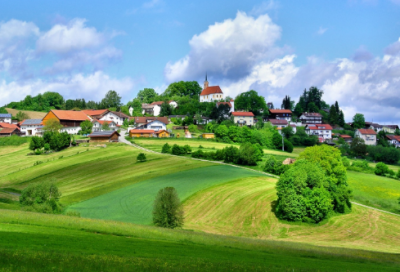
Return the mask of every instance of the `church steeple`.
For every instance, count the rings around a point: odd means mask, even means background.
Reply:
[[[207,73],[206,73],[204,85],[204,89],[208,88],[209,84],[207,78]]]

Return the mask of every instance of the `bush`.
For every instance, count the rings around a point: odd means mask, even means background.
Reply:
[[[346,157],[344,157],[346,156],[342,157],[342,162],[343,164],[347,169],[350,165],[350,160]]]
[[[367,161],[363,160],[356,160],[355,162],[354,160],[350,167],[346,167],[350,170],[359,172],[372,173],[374,172],[374,169],[370,167]]]
[[[31,184],[26,188],[22,192],[19,200],[21,204],[25,206],[29,206],[33,208],[33,210],[44,213],[57,213],[61,212],[61,206],[58,202],[61,195],[57,186],[53,183],[46,182],[38,184]]]
[[[251,144],[252,143],[245,143],[240,146],[239,153],[239,163],[245,165],[256,165],[258,160],[259,161],[260,161],[262,157],[262,155],[260,151],[256,146]]]
[[[192,124],[188,126],[188,130],[191,132],[197,132],[198,131],[197,126],[197,125]]]
[[[137,157],[137,161],[141,162],[145,162],[147,159],[145,154],[143,153],[139,153]]]
[[[185,154],[185,152],[184,148],[176,144],[174,144],[172,148],[171,153],[174,155],[179,155],[177,156]]]
[[[171,149],[171,146],[167,143],[165,143],[162,148],[161,154],[162,153],[170,153]]]
[[[364,158],[367,152],[367,146],[362,138],[356,137],[352,140],[350,147],[350,150],[353,155]]]
[[[239,161],[239,150],[237,147],[231,146],[230,147],[226,147],[223,149],[224,153],[224,162],[226,163],[230,163],[230,162],[234,163],[238,163]]]
[[[190,146],[189,145],[185,145],[184,147],[183,145],[183,150],[185,154],[189,154],[192,153],[192,150]]]
[[[387,165],[385,163],[381,162],[379,162],[378,164],[377,162],[374,172],[377,175],[384,176],[384,175],[389,173],[389,169]],[[393,174],[395,173],[392,170]]]
[[[289,140],[285,139],[284,140],[284,150],[289,153],[292,153],[293,151],[293,147],[294,149],[293,145]]]
[[[153,210],[153,224],[156,226],[173,229],[178,227],[182,227],[184,223],[183,211],[181,203],[177,193],[176,189],[172,187],[167,187],[160,190],[157,195],[154,203]]]
[[[50,150],[50,146],[47,142],[45,145],[44,143],[44,149],[45,151],[49,151]]]
[[[289,165],[285,165],[280,161],[276,160],[276,159],[274,156],[270,155],[268,156],[264,166],[264,172],[270,173],[272,174],[279,175],[283,174],[286,170],[288,170],[290,166]]]

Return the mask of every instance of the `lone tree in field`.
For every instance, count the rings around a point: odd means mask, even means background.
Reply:
[[[137,160],[140,162],[145,162],[147,159],[145,154],[144,153],[140,153],[137,157]]]
[[[174,229],[172,228],[182,227],[184,223],[184,219],[182,206],[176,190],[175,188],[171,187],[167,187],[160,190],[157,195],[154,203],[153,212],[153,222],[155,226]]]

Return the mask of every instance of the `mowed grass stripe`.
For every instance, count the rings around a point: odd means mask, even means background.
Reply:
[[[296,224],[278,220],[273,212],[273,208],[277,198],[275,187],[276,179],[262,177],[249,179],[244,179],[215,186],[193,195],[185,201],[184,206],[186,217],[185,228],[219,234],[253,237],[265,239],[281,240],[299,242],[304,241],[308,243],[320,246],[331,246],[400,253],[400,218],[396,216],[354,205],[351,214],[334,216],[320,225]]]
[[[182,200],[199,191],[209,187],[243,177],[256,177],[262,175],[252,171],[223,165],[224,166],[212,166],[183,171],[154,178],[148,179],[142,182],[134,184],[98,197],[70,206],[69,210],[80,212],[83,217],[113,220],[142,224],[151,224],[153,203],[156,195],[159,190],[165,187],[171,186],[176,188],[181,199]]]

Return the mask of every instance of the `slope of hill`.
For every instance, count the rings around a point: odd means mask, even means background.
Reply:
[[[27,114],[29,117],[29,119],[43,119],[47,113],[47,112],[28,111],[24,110],[20,110],[8,108],[6,108],[7,112],[13,115],[14,116],[16,116],[19,111],[20,113],[20,111]]]

